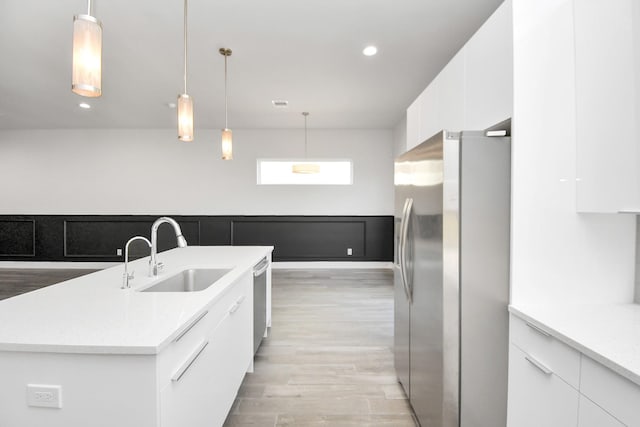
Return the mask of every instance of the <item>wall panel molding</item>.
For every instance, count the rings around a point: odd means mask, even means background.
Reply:
[[[197,216],[171,215],[181,226],[184,235],[190,245],[271,245],[275,247],[273,259],[280,262],[311,261],[368,261],[387,262],[393,260],[393,216]],[[159,216],[141,215],[0,215],[0,259],[4,261],[49,261],[122,262],[125,243],[131,236],[140,235],[150,238],[151,225]],[[170,226],[161,225],[158,235],[158,246],[160,251],[176,247],[175,237]],[[131,244],[131,252],[135,257],[148,255],[148,248],[144,245]],[[349,256],[347,249],[352,249]]]
[[[32,258],[36,256],[36,231],[35,220],[28,218],[24,218],[14,217],[12,218],[0,218],[0,257],[4,258],[27,257]]]

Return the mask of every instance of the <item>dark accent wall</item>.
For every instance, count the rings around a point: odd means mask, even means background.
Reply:
[[[273,257],[274,261],[391,261],[393,257],[393,216],[177,216],[173,215],[180,225],[184,235],[190,245],[271,245],[275,247]],[[151,225],[159,216],[129,215],[0,215],[0,261],[123,261],[123,256],[118,254],[129,238],[138,235],[150,238]],[[175,247],[176,243],[172,228],[168,225],[161,225],[158,234],[158,246],[160,251]],[[131,253],[139,256],[149,254],[143,243],[131,244]],[[352,251],[352,256],[346,255],[349,247]]]

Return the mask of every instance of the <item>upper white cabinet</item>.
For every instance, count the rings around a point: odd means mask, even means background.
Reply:
[[[462,130],[464,118],[464,73],[465,67],[463,54],[458,53],[443,69],[418,99],[420,106],[420,122],[419,143],[426,140],[443,129]]]
[[[511,117],[513,106],[513,62],[511,0],[506,0],[459,52],[450,61],[407,110],[407,149],[411,149],[443,129],[456,131],[467,130],[482,130]]]
[[[510,1],[506,1],[477,32],[468,42],[464,48],[465,65],[464,84],[465,93],[464,98],[464,129],[479,130],[484,129],[511,117],[513,108],[513,52],[512,9]]]
[[[640,210],[640,135],[639,131],[640,115],[640,3],[636,0],[582,0],[574,2],[576,85],[576,199],[578,212],[616,212],[626,210]]]
[[[439,105],[439,93],[440,95],[439,81],[438,77],[445,71],[443,70],[422,93],[416,101],[419,105],[419,131],[417,143],[416,145],[424,141],[437,132],[440,120]]]

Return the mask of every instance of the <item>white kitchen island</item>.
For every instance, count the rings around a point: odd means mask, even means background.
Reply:
[[[253,369],[253,266],[266,256],[270,260],[272,247],[196,247],[172,249],[157,256],[166,266],[158,278],[147,277],[148,257],[129,263],[129,271],[136,271],[130,289],[121,289],[124,269],[121,265],[5,300],[0,303],[0,427],[52,427],[117,426],[124,427],[221,426],[233,402],[245,373]],[[155,283],[186,269],[212,269],[227,268],[231,270],[207,289],[195,292],[139,292]],[[267,325],[271,316],[267,306]]]

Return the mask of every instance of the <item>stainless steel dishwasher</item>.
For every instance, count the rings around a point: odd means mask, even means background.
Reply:
[[[255,265],[253,270],[254,282],[254,299],[254,356],[257,351],[265,334],[266,330],[267,302],[267,272],[269,265],[269,261],[266,256],[259,263]]]

